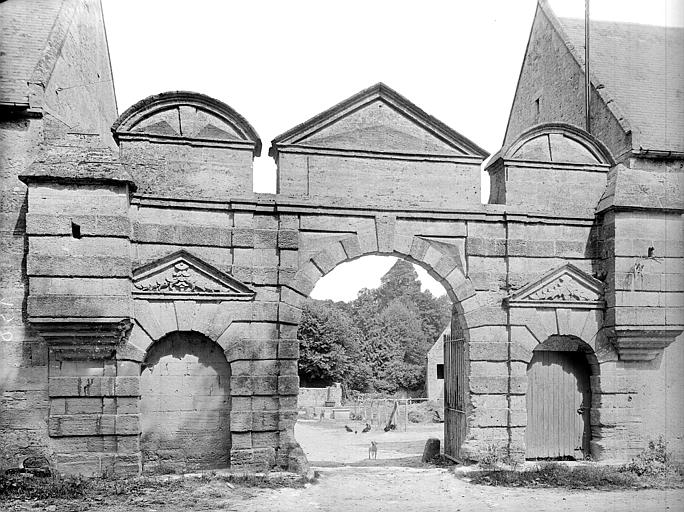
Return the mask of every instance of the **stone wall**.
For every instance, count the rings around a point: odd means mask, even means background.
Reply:
[[[28,455],[52,455],[54,448],[52,441],[47,435],[49,406],[48,389],[49,358],[46,343],[27,323],[29,285],[27,273],[28,230],[36,229],[26,215],[29,205],[26,185],[18,179],[34,160],[42,158],[44,143],[64,138],[69,130],[100,134],[112,146],[110,127],[117,115],[108,51],[99,1],[64,1],[29,9],[22,2],[5,2],[0,8],[0,16],[14,28],[27,30],[30,37],[41,32],[45,39],[22,37],[21,51],[8,51],[3,61],[27,88],[24,107],[0,106],[0,241],[2,252],[0,294],[2,341],[0,345],[0,436],[2,440],[0,465],[16,465]],[[48,231],[43,234],[62,233],[71,226],[34,219]],[[66,144],[81,144],[78,136],[70,135]],[[33,285],[41,290],[50,285],[47,279]],[[8,37],[7,46],[8,50],[15,41]],[[84,443],[78,447],[80,454],[86,449]],[[36,23],[43,26],[34,32]]]
[[[186,472],[225,467],[230,464],[230,368],[220,346],[196,333],[178,331],[161,339],[150,348],[142,367],[140,382],[140,400],[142,471],[147,472]]]
[[[335,406],[339,407],[341,405],[342,397],[342,390],[339,384],[322,388],[306,388],[300,387],[298,395],[298,408],[311,407],[321,407],[325,405],[325,402],[334,402]]]
[[[278,161],[280,194],[256,196],[251,191],[252,159],[262,148],[257,134],[247,121],[225,104],[196,93],[172,92],[146,98],[123,114],[112,126],[120,152],[112,151],[106,130],[116,113],[98,2],[72,2],[58,12],[44,57],[36,66],[46,90],[31,81],[30,107],[3,111],[0,127],[3,262],[0,428],[6,462],[16,466],[26,455],[45,454],[59,471],[96,475],[163,471],[166,464],[181,469],[229,464],[243,469],[302,468],[294,432],[299,391],[297,330],[302,307],[319,279],[343,262],[371,254],[396,255],[422,266],[443,285],[454,305],[453,327],[464,340],[465,361],[459,379],[464,421],[452,454],[476,459],[494,443],[519,460],[525,457],[527,374],[535,349],[556,344],[585,355],[591,374],[591,456],[616,460],[633,456],[658,434],[664,434],[679,457],[683,453],[682,340],[682,246],[681,161],[636,159],[617,166],[604,145],[620,155],[628,142],[610,114],[597,106],[596,140],[573,127],[583,149],[562,143],[552,156],[559,120],[579,125],[580,71],[545,15],[538,15],[516,98],[504,152],[493,166],[495,205],[478,202],[479,165],[487,153],[381,83],[373,86],[274,139],[271,153]],[[531,124],[549,120],[555,123],[536,128],[552,149],[545,160],[532,153],[517,154],[512,139]],[[181,450],[179,439],[206,442],[193,459]],[[180,387],[169,365],[185,364]],[[448,384],[456,380],[453,368],[444,368]],[[182,425],[165,421],[171,416],[188,420]]]
[[[437,367],[440,364],[444,369],[444,337],[450,334],[450,327],[441,334],[427,354],[426,387],[426,392],[428,400],[443,402],[444,398],[444,373],[439,379]]]

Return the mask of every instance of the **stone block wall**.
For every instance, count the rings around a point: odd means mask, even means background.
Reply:
[[[341,405],[342,397],[342,387],[338,384],[322,388],[306,388],[300,387],[298,395],[298,408],[311,407],[323,407],[326,402],[334,402],[335,406],[339,407]]]
[[[351,198],[356,204],[371,207],[387,206],[392,207],[400,203],[412,208],[453,208],[459,205],[480,203],[479,165],[453,162],[422,162],[417,164],[414,160],[395,160],[376,158],[343,158],[321,155],[281,154],[279,160],[279,192],[285,195],[318,200],[324,199],[329,204],[348,205]],[[421,173],[413,172],[418,164],[421,168]],[[335,187],[330,187],[331,179],[336,183]]]
[[[0,429],[0,466],[16,466],[28,455],[51,456],[54,452],[53,442],[47,435],[50,401],[48,393],[49,357],[46,341],[27,321],[28,309],[39,305],[28,305],[29,281],[27,274],[28,230],[65,234],[71,227],[51,218],[26,218],[29,205],[27,187],[17,178],[25,173],[33,161],[42,158],[44,145],[67,137],[72,145],[79,136],[67,134],[75,130],[101,136],[106,144],[114,145],[109,131],[117,112],[101,9],[98,2],[81,0],[72,2],[51,2],[49,6],[7,2],[0,7],[0,15],[20,37],[3,37],[3,49],[7,50],[2,66],[22,87],[18,97],[11,96],[17,91],[3,82],[3,102],[0,106],[0,247],[3,256],[0,262]],[[53,286],[49,278],[35,284],[39,295],[51,295],[44,290]],[[53,310],[61,307],[58,300],[46,299]]]

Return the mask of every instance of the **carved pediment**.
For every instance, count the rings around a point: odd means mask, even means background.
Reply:
[[[562,307],[598,309],[604,307],[603,294],[603,286],[602,282],[589,275],[569,263],[558,269],[548,273],[538,280],[525,286],[506,300],[508,306],[527,307]]]
[[[223,300],[228,299],[249,300],[254,297],[255,292],[245,284],[226,273],[221,271],[184,251],[180,251],[171,255],[137,269],[133,275],[133,294],[150,298],[162,298],[204,300]]]

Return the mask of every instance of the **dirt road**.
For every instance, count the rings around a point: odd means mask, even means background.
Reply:
[[[266,491],[230,510],[249,512],[298,512],[305,511],[328,512],[361,512],[370,511],[377,512],[526,511],[575,511],[579,512],[596,511],[624,512],[633,511],[684,511],[684,490],[602,491],[571,491],[552,489],[516,489],[476,486],[457,478],[447,470],[398,467],[338,467],[320,469],[319,483],[300,489],[285,489],[274,491]]]
[[[362,435],[356,425],[357,434],[347,432],[342,424],[330,422],[304,422],[297,423],[296,436],[319,475],[318,481],[301,488],[266,489],[234,487],[219,480],[204,482],[189,482],[177,489],[155,489],[133,496],[108,496],[103,498],[36,502],[31,500],[0,504],[0,510],[23,512],[46,510],[58,512],[169,512],[192,511],[277,512],[441,512],[466,511],[579,512],[684,511],[684,490],[596,491],[575,491],[555,489],[534,489],[504,488],[474,485],[455,475],[452,470],[420,464],[420,457],[426,438],[441,436],[442,425],[414,425],[406,432],[400,431],[387,433],[377,429]],[[378,460],[368,461],[368,445],[372,439],[378,446]]]

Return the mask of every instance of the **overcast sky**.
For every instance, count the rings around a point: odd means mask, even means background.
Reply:
[[[290,1],[168,0],[102,0],[119,112],[146,96],[170,90],[187,90],[205,93],[230,105],[253,125],[265,145],[261,157],[256,159],[254,186],[257,192],[275,192],[275,164],[266,154],[272,138],[380,80],[492,154],[500,149],[536,5],[536,0],[407,1],[395,0],[294,0]],[[665,25],[681,25],[684,19],[683,0],[591,0],[591,18]],[[393,259],[370,257],[340,266],[319,282],[312,297],[351,300],[361,287],[375,287]],[[550,5],[559,16],[583,17],[585,0],[553,0]],[[421,280],[436,294],[445,291],[422,271]],[[489,186],[485,183],[483,196],[486,201]]]

